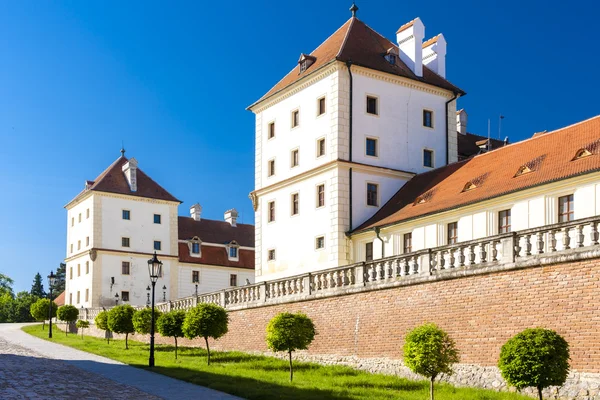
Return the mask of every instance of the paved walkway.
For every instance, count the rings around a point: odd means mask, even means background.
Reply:
[[[0,400],[31,399],[171,399],[234,400],[239,398],[210,389],[181,381],[158,374],[126,365],[116,361],[43,340],[29,335],[19,330],[24,324],[0,324]]]

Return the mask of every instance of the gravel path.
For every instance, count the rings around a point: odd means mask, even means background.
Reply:
[[[119,362],[33,337],[19,330],[24,324],[0,324],[0,400],[29,399],[173,399],[234,400],[239,398],[210,389],[181,381],[140,369],[128,366]]]

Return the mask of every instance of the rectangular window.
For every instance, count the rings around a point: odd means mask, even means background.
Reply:
[[[86,209],[86,219],[89,219],[90,214],[89,209]]]
[[[366,155],[370,156],[377,157],[377,139],[371,138],[367,138],[366,141]]]
[[[159,214],[154,214],[153,218],[154,224],[161,224],[161,215]]]
[[[317,207],[323,207],[325,204],[325,185],[323,184],[317,186]]]
[[[195,254],[199,254],[200,252],[200,244],[198,243],[192,243],[192,253]]]
[[[274,175],[275,175],[275,161],[274,159],[268,161],[268,176],[270,177]]]
[[[378,115],[378,99],[375,97],[371,96],[367,96],[366,103],[366,105],[367,113],[370,114],[374,115]]]
[[[412,252],[412,233],[407,233],[403,235],[403,249],[404,253],[408,253]]]
[[[432,150],[424,149],[423,152],[423,165],[426,167],[432,168],[434,167],[433,156],[433,152]]]
[[[129,292],[127,291],[122,291],[121,294],[121,298],[123,302],[128,302],[130,300],[129,296]]]
[[[76,295],[77,303],[75,304],[79,304],[80,302],[80,291],[77,291],[77,297]]]
[[[317,237],[315,243],[315,248],[318,249],[322,249],[325,247],[324,244],[325,240],[324,236],[319,236],[321,237]]]
[[[447,244],[451,245],[452,244],[456,244],[458,241],[458,231],[457,222],[452,222],[454,223],[449,223],[447,226]]]
[[[238,258],[238,247],[234,246],[233,246],[229,248],[229,257],[232,258]]]
[[[237,275],[235,274],[230,274],[230,286],[237,286]]]
[[[268,222],[274,222],[275,220],[275,203],[276,202],[272,201],[268,203]]]
[[[73,244],[70,244],[70,253],[73,253]]]
[[[192,271],[192,283],[199,283],[199,271]]]
[[[78,218],[78,222],[81,223],[82,219],[82,215],[83,214],[79,213]]]
[[[291,215],[297,215],[299,212],[299,194],[297,193],[295,193],[291,195]]]
[[[71,293],[69,293],[69,304],[71,304],[72,306],[73,302],[73,294]]]
[[[276,256],[275,249],[272,249],[268,250],[268,261],[274,261]]]
[[[74,217],[72,217],[71,222],[71,226],[74,226]]]
[[[299,110],[293,110],[291,116],[291,127],[294,128],[298,126],[299,126]]]
[[[130,247],[130,239],[127,237],[122,237],[122,247]]]
[[[90,244],[89,238],[90,237],[86,237],[86,247],[89,247],[89,242]]]
[[[154,241],[154,247],[153,245],[154,250],[161,250],[161,241]]]
[[[275,137],[275,122],[270,122],[268,125],[268,139],[271,139]]]
[[[77,246],[77,250],[80,250],[81,248],[81,240],[78,240]]]
[[[325,97],[324,97],[317,99],[317,116],[323,115],[326,111],[326,104]]]
[[[574,198],[573,193],[569,195],[563,196],[558,199],[559,205],[559,222],[566,222],[574,220]]]
[[[85,302],[88,302],[89,300],[89,289],[86,289],[85,294]]]
[[[79,277],[81,275],[81,271],[80,264],[77,264],[77,276]]]
[[[373,242],[369,242],[365,244],[365,260],[366,262],[373,261]]]
[[[125,220],[130,220],[130,211],[128,210],[122,210],[122,219]]]
[[[69,272],[69,279],[73,279],[73,267],[70,267]]]
[[[86,261],[86,274],[89,274],[89,261]]]
[[[498,232],[499,234],[503,233],[507,233],[511,232],[511,211],[509,208],[508,210],[504,210],[499,212],[498,215]]]
[[[371,183],[367,183],[367,205],[370,206],[378,206],[378,185],[376,184]]]
[[[130,275],[130,262],[124,261],[122,263],[122,275]]]
[[[317,140],[317,157],[320,157],[325,155],[325,139],[323,138]]]
[[[426,127],[433,128],[433,112],[429,110],[423,110],[423,126]]]
[[[299,150],[297,149],[291,151],[291,166],[292,168],[298,166],[299,164]]]

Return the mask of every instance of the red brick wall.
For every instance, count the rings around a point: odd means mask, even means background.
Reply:
[[[274,315],[282,311],[303,311],[315,321],[318,334],[308,353],[319,354],[352,355],[360,357],[378,357],[401,358],[401,349],[406,332],[415,326],[427,322],[433,322],[449,332],[460,349],[462,363],[490,366],[496,365],[501,346],[508,338],[528,327],[544,327],[556,330],[566,338],[571,346],[572,368],[581,372],[600,372],[600,260],[517,270],[344,296],[230,312],[229,333],[210,345],[217,349],[265,351],[265,326]],[[182,339],[183,345],[191,342]],[[194,344],[205,345],[197,340]]]

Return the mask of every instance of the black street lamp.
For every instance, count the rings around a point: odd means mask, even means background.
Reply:
[[[49,338],[52,338],[52,302],[53,304],[52,295],[52,289],[56,282],[56,276],[55,276],[53,271],[52,270],[49,276],[48,275],[49,293],[49,301],[50,299],[49,308]]]
[[[163,302],[166,302],[166,285],[163,285]]]
[[[195,295],[197,298],[198,294],[198,283],[196,283],[195,286]]]
[[[118,306],[119,298],[119,296],[117,292],[115,295],[115,305]]]
[[[151,280],[152,288],[151,315],[150,348],[149,367],[154,367],[155,364],[154,359],[154,344],[155,322],[155,312],[154,308],[155,302],[155,285],[157,280],[162,274],[162,262],[158,260],[156,253],[155,251],[152,259],[148,260],[148,264],[149,274]]]
[[[150,305],[150,286],[147,286],[146,291],[147,289],[147,302],[146,304],[148,308]]]

